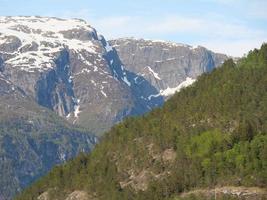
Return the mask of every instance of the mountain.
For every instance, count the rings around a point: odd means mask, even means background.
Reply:
[[[85,127],[95,134],[101,135],[113,125],[128,116],[144,114],[154,108],[163,105],[165,95],[173,94],[175,90],[192,83],[197,76],[204,72],[210,71],[221,64],[227,57],[223,55],[213,53],[203,48],[194,49],[189,46],[169,43],[138,40],[130,40],[124,39],[109,42],[117,49],[114,49],[95,29],[82,20],[77,19],[67,20],[55,18],[37,17],[0,17],[0,68],[1,74],[14,84],[19,86],[23,91],[40,105],[52,110],[60,116],[65,118],[71,123]],[[127,49],[134,49],[133,51]]]
[[[148,99],[154,98],[158,96],[169,97],[182,88],[191,84],[197,79],[197,77],[203,73],[211,72],[215,68],[220,66],[224,61],[228,59],[227,55],[215,53],[201,46],[193,47],[189,45],[163,41],[138,39],[132,38],[121,38],[123,39],[112,40],[108,42],[115,48],[118,53],[119,57],[127,70],[143,77],[154,87],[157,89],[157,93],[146,92],[149,94]],[[138,83],[142,81],[136,79]]]
[[[105,41],[104,37],[98,34],[95,29],[82,20],[74,19],[70,20],[66,20],[55,18],[33,17],[0,17],[0,63],[1,74],[14,84],[19,86],[23,91],[40,105],[48,108],[54,111],[60,116],[65,118],[72,123],[78,125],[88,128],[95,133],[102,133],[124,117],[128,115],[141,114],[148,111],[155,106],[161,105],[163,101],[161,97],[150,100],[144,100],[139,96],[143,92],[132,84],[138,76],[124,69],[116,53],[109,44]],[[151,91],[155,90],[147,81],[140,77],[143,82],[143,86]]]
[[[144,46],[141,48],[137,48],[134,52],[126,51],[122,54],[125,44],[124,39],[109,42],[85,21],[78,19],[64,19],[34,16],[30,17],[0,17],[0,149],[0,173],[2,177],[0,181],[0,199],[9,198],[27,186],[54,166],[72,158],[80,152],[89,152],[99,140],[94,135],[101,136],[112,126],[128,116],[141,115],[157,107],[162,106],[166,98],[178,90],[193,83],[196,77],[204,72],[208,72],[219,66],[226,56],[213,53],[203,48],[195,49],[189,46],[162,42],[139,40],[132,40],[131,45]],[[128,62],[134,53],[139,56],[134,63]],[[136,64],[137,60],[142,60],[146,58],[150,61],[146,63]],[[169,61],[172,57],[177,57],[177,61]],[[164,54],[167,48],[170,54]],[[150,56],[145,52],[151,51]],[[158,60],[163,60],[160,65]]]
[[[48,172],[54,166],[76,156],[80,152],[88,152],[93,148],[97,141],[96,137],[90,134],[85,130],[76,128],[62,119],[57,115],[51,111],[39,105],[29,97],[25,93],[22,89],[10,82],[0,75],[0,177],[0,199],[3,200],[9,199],[38,178]]]
[[[185,199],[247,199],[254,200],[267,198],[267,162],[267,123],[267,44],[263,44],[260,50],[255,49],[249,53],[247,57],[240,60],[236,64],[231,60],[226,61],[223,66],[200,76],[194,84],[178,92],[166,102],[163,107],[155,109],[151,112],[143,116],[130,118],[115,126],[102,139],[90,155],[83,154],[71,161],[61,166],[55,167],[49,174],[42,178],[18,196],[16,200],[41,199],[114,199],[118,200],[123,199]]]

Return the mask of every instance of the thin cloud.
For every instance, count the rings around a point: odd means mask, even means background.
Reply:
[[[267,41],[266,37],[265,40],[261,39],[247,40],[238,40],[234,41],[224,40],[211,40],[200,42],[199,44],[206,47],[207,48],[216,52],[223,52],[231,56],[237,57],[241,57],[247,54],[249,51],[254,49],[255,48],[260,48],[263,43],[263,42],[267,42]]]
[[[160,19],[157,18],[144,20],[140,17],[123,16],[117,17],[104,18],[95,20],[92,20],[99,31],[109,38],[127,37],[131,36],[139,38],[146,37],[144,38],[162,39],[162,36],[167,37],[170,35],[185,35],[189,34],[199,38],[199,43],[193,45],[203,45],[215,51],[229,54],[235,56],[241,56],[254,47],[259,47],[262,42],[267,41],[267,32],[262,30],[258,30],[254,28],[251,28],[244,23],[236,21],[234,22],[223,21],[218,20],[215,16],[208,19],[204,18],[173,16],[167,16]],[[180,40],[175,42],[181,42]]]
[[[153,21],[147,22],[146,29],[142,29],[145,31],[156,33],[168,34],[183,33],[187,33],[194,34],[202,36],[203,35],[208,37],[212,37],[235,38],[242,38],[261,37],[266,35],[266,32],[259,30],[252,29],[241,23],[223,21],[214,17],[204,18],[188,17],[174,16],[164,18],[162,21]]]
[[[108,39],[112,39],[122,37],[131,37],[152,39],[175,40],[175,42],[185,42],[191,45],[201,45],[211,49],[212,50],[234,56],[241,56],[249,51],[249,50],[260,46],[260,44],[267,41],[267,29],[258,29],[247,24],[245,20],[238,19],[230,19],[216,13],[207,13],[202,16],[169,15],[146,18],[143,16],[109,16],[103,15],[103,17],[97,17],[98,15],[91,10],[84,9],[76,12],[67,12],[59,14],[58,15],[69,18],[82,18],[86,20]],[[193,38],[197,38],[193,41],[184,39],[189,35]]]

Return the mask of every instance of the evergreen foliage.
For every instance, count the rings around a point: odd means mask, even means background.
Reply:
[[[267,187],[267,54],[267,44],[263,44],[260,50],[251,51],[246,58],[241,59],[236,65],[232,60],[226,61],[222,66],[211,73],[202,75],[195,84],[174,95],[162,108],[156,109],[144,116],[136,118],[129,118],[112,128],[90,155],[82,155],[62,166],[56,167],[47,175],[31,186],[20,195],[17,200],[35,199],[44,192],[48,191],[52,199],[63,199],[68,194],[75,190],[83,190],[100,199],[136,199],[140,200],[151,199],[168,199],[182,192],[198,188],[203,188],[226,185]],[[138,185],[138,180],[130,184],[131,176],[136,176],[147,173],[146,179],[142,181],[144,189],[136,189],[133,185]],[[175,152],[175,159],[167,159],[167,152]],[[123,188],[122,183],[128,181],[129,185]]]

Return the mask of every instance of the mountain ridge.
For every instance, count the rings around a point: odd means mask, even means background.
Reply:
[[[187,54],[184,60],[178,60],[186,63],[193,54],[196,65],[184,65],[174,62],[169,71],[174,75],[170,84],[167,79],[152,67],[140,66],[139,71],[121,59],[116,49],[95,29],[84,20],[29,16],[20,16],[18,17],[0,17],[0,136],[0,159],[4,162],[0,163],[4,178],[0,182],[0,198],[9,198],[30,184],[40,176],[44,174],[54,166],[62,163],[74,157],[80,152],[90,152],[100,137],[114,125],[121,121],[126,117],[141,115],[163,105],[164,101],[183,87],[191,84],[195,80],[186,78],[189,72],[194,68],[211,69],[218,67],[219,61],[214,62],[210,51],[204,50],[195,54],[185,46]],[[144,48],[158,51],[164,47],[144,44]],[[180,49],[172,49],[168,47],[171,55],[179,54]],[[206,70],[196,70],[194,79]],[[156,61],[157,54],[147,58],[152,62]],[[156,68],[167,69],[165,64]],[[142,54],[142,49],[137,49],[137,53]],[[159,84],[154,84],[156,79]],[[182,72],[178,68],[182,68]]]
[[[115,123],[128,116],[143,114],[158,106],[162,105],[166,96],[171,95],[179,89],[179,85],[188,78],[194,79],[203,72],[210,71],[221,64],[227,57],[223,56],[217,61],[210,56],[210,51],[206,50],[193,54],[188,46],[184,45],[186,52],[186,58],[159,66],[153,67],[139,66],[137,71],[134,66],[127,62],[127,59],[132,59],[131,53],[127,53],[127,57],[117,54],[120,50],[118,46],[114,48],[112,42],[108,41],[84,20],[76,19],[67,19],[27,16],[29,17],[0,17],[0,64],[1,74],[14,84],[19,86],[39,104],[52,110],[72,123],[86,127],[93,133],[102,135],[106,131]],[[165,41],[163,47],[144,44],[144,48],[150,48],[158,50],[164,47],[169,49],[171,55],[175,55],[181,51],[179,43],[175,45],[178,49],[172,50]],[[164,75],[164,80],[160,80],[159,74],[154,71],[162,68],[163,73],[172,74],[171,77]],[[156,63],[156,59],[152,52],[149,60]],[[191,71],[199,66],[204,69],[194,71],[191,77]],[[191,64],[191,56],[197,57],[192,60],[196,64]],[[135,53],[144,54],[140,48]],[[142,56],[136,58],[142,60]],[[105,124],[101,128],[99,124]],[[169,64],[172,69],[168,70]],[[141,42],[136,40],[137,44]]]
[[[189,79],[195,80],[199,75],[206,72],[210,72],[215,68],[220,66],[225,59],[229,58],[225,55],[215,53],[203,47],[194,48],[189,45],[163,41],[128,38],[122,38],[115,40],[110,40],[111,45],[115,48],[119,56],[126,68],[128,70],[142,76],[146,79],[158,90],[158,95],[162,94],[165,98],[173,94],[181,83]],[[168,94],[171,89],[174,91],[167,95],[163,94]],[[150,94],[156,96],[157,94]]]

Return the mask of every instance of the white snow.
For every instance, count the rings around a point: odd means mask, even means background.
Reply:
[[[70,118],[71,114],[70,112],[66,117],[68,120]]]
[[[74,108],[74,117],[77,118],[78,118],[79,113],[81,113],[80,108],[80,106],[79,105],[75,105]]]
[[[78,53],[77,57],[85,64],[88,66],[92,66],[92,62],[91,64],[87,59],[83,58],[85,57],[81,54],[83,53]]]
[[[155,98],[160,96],[161,94],[161,92],[157,94],[155,94],[148,96],[148,100],[151,100],[151,98]]]
[[[69,83],[72,83],[73,76],[70,76],[68,80]]]
[[[134,78],[135,83],[137,84],[138,83],[137,80],[139,77],[138,76]]]
[[[194,50],[201,47],[198,45],[193,45],[195,46],[190,46],[191,51],[192,50]]]
[[[123,80],[130,88],[131,84],[125,75],[123,78]]]
[[[91,71],[89,69],[85,68],[83,69],[82,69],[81,73],[90,73]]]
[[[97,48],[93,41],[89,40],[87,41],[83,41],[76,39],[69,39],[64,37],[62,31],[69,31],[75,29],[83,30],[85,31],[92,32],[95,30],[84,21],[76,19],[65,20],[61,19],[54,18],[38,17],[0,17],[0,39],[1,43],[9,41],[6,40],[7,36],[14,36],[20,39],[22,45],[18,51],[13,53],[14,57],[5,62],[15,67],[18,66],[25,66],[23,69],[30,72],[30,68],[36,68],[40,71],[46,70],[54,66],[54,54],[65,48],[69,48],[75,52],[79,53],[84,50],[90,53],[95,54]],[[38,47],[39,47],[37,51],[27,52],[23,53],[19,50],[27,45],[32,45],[33,42],[37,43]],[[48,42],[49,46],[46,45]]]
[[[101,92],[103,95],[103,96],[107,97],[107,95],[102,89]]]
[[[107,52],[109,52],[113,51],[113,48],[107,41],[106,44],[105,48]]]
[[[94,70],[92,71],[97,72],[98,70],[97,66],[93,66],[94,68]]]
[[[64,153],[59,153],[59,158],[62,162],[66,161],[66,154]]]
[[[187,77],[186,80],[181,83],[176,87],[172,88],[168,87],[164,90],[159,90],[161,91],[157,94],[154,94],[149,96],[148,99],[151,100],[151,98],[160,96],[164,96],[167,97],[172,95],[176,93],[177,92],[178,92],[183,88],[187,87],[193,84],[196,80],[197,79],[193,79],[189,77]]]
[[[171,61],[176,60],[176,58],[168,58],[167,61]]]
[[[191,47],[189,45],[181,43],[177,43],[168,41],[160,40],[152,40],[146,39],[144,40],[152,43],[156,43],[160,44],[167,45],[175,47],[188,47],[186,48]]]
[[[168,87],[167,89],[159,91],[161,92],[159,93],[163,96],[169,96],[175,94],[175,93],[180,91],[182,88],[187,87],[193,84],[196,80],[197,79],[193,79],[189,77],[187,77],[186,80],[179,84],[177,87],[171,88]]]
[[[157,72],[156,74],[156,72],[152,70],[150,66],[147,66],[147,67],[149,71],[150,72],[151,72],[154,77],[159,80],[161,80],[161,79],[158,74]]]
[[[97,85],[95,81],[93,80],[91,80],[91,82],[95,87]]]
[[[73,123],[77,122],[76,121],[79,116],[79,115],[81,112],[79,102],[80,104],[80,99],[74,98],[73,99],[73,100],[76,105],[74,105],[74,116],[76,119],[76,120],[75,119]]]
[[[169,41],[161,40],[144,39],[141,38],[127,37],[126,38],[122,38],[116,39],[124,42],[125,42],[126,45],[127,43],[128,42],[133,40],[136,41],[142,41],[146,42],[150,45],[154,44],[152,43],[156,43],[158,44],[171,46],[176,47],[185,47],[190,48],[190,45],[185,44],[181,43],[177,43]]]

